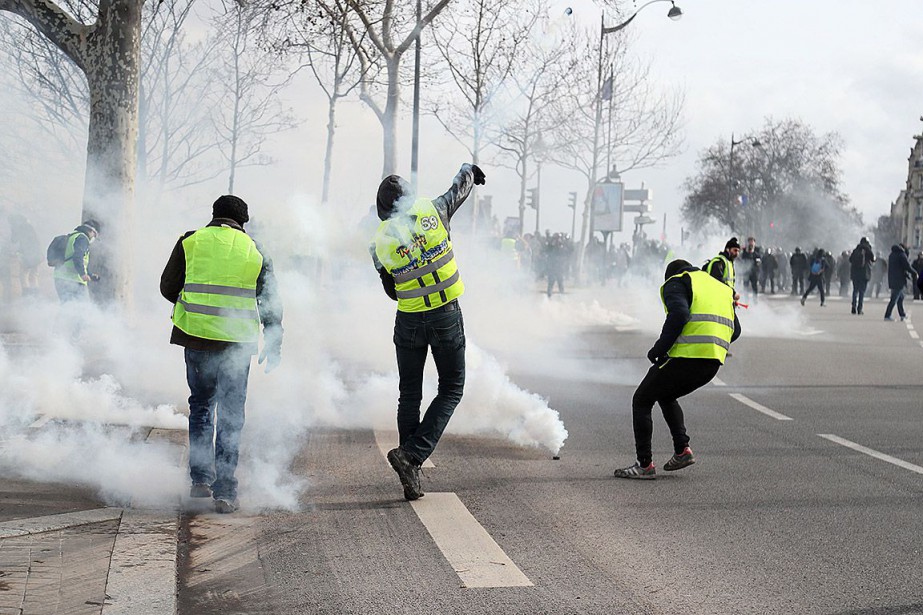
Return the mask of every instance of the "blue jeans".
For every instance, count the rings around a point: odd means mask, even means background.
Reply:
[[[193,483],[211,484],[214,498],[234,499],[237,495],[237,481],[234,476],[238,462],[240,437],[244,422],[244,414],[251,355],[247,352],[235,348],[217,352],[186,349],[185,354],[187,380],[191,394],[189,398],[189,454],[190,476]]]
[[[852,281],[853,285],[852,302],[852,311],[858,313],[863,312],[863,299],[867,288],[868,280],[864,278],[856,279],[855,277]]]
[[[905,318],[905,313],[903,305],[904,293],[904,288],[902,287],[898,289],[891,289],[891,296],[885,314],[885,318],[890,318],[895,304],[897,305],[898,313],[901,318]]]
[[[462,314],[456,301],[434,310],[414,313],[398,312],[395,321],[393,341],[395,345],[400,380],[397,419],[400,446],[415,462],[422,463],[431,455],[463,394],[465,375],[465,338]],[[431,347],[438,375],[438,388],[437,393],[420,421],[424,369],[427,354]]]

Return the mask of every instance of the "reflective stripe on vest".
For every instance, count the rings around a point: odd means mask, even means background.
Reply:
[[[182,241],[186,260],[185,283],[174,309],[173,324],[191,336],[219,341],[236,342],[254,342],[258,341],[260,321],[256,297],[256,282],[262,268],[263,258],[252,239],[242,231],[229,227],[206,227],[195,232]]]
[[[722,254],[718,254],[717,256],[710,260],[705,270],[710,274],[713,266],[717,261],[724,261],[724,270],[723,279],[726,284],[733,289],[735,286],[735,272],[733,262]]]
[[[723,364],[729,348],[734,329],[733,290],[727,285],[717,280],[705,271],[687,271],[672,277],[671,280],[688,274],[692,285],[692,304],[690,308],[690,318],[685,324],[680,335],[667,353],[670,357],[717,359]],[[663,286],[660,294],[663,301]]]
[[[434,309],[459,297],[464,291],[448,232],[434,204],[429,199],[418,199],[408,210],[400,212],[380,224],[373,241],[375,257],[394,278],[399,312],[420,312]]]
[[[77,237],[83,235],[89,242],[89,237],[85,234],[79,231],[75,231],[69,234],[64,256],[66,261],[54,268],[53,278],[70,281],[84,285],[88,284],[77,272],[76,265],[74,261],[74,248]],[[87,271],[89,260],[89,249],[83,256],[84,271]]]

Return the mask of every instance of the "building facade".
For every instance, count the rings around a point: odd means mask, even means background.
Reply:
[[[923,135],[915,135],[915,142],[908,159],[908,171],[906,185],[892,207],[891,217],[899,231],[900,241],[913,252],[917,253],[923,250]]]

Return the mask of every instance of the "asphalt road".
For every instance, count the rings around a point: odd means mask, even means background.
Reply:
[[[851,316],[847,305],[832,299],[823,310],[814,302],[803,308],[810,326],[783,337],[748,337],[744,313],[744,334],[716,383],[695,393],[682,402],[698,464],[676,473],[661,472],[655,482],[613,479],[612,470],[634,460],[629,403],[653,336],[649,332],[600,329],[586,332],[568,360],[593,377],[560,376],[513,373],[516,383],[543,396],[560,411],[570,435],[558,461],[543,451],[518,448],[505,442],[451,435],[451,427],[433,457],[436,467],[425,472],[424,487],[429,493],[453,493],[532,585],[521,587],[469,587],[463,579],[465,571],[429,532],[414,507],[402,500],[397,481],[370,431],[315,431],[305,444],[294,468],[312,482],[302,497],[304,512],[245,517],[187,516],[181,526],[179,613],[369,613],[492,613],[756,613],[923,614],[923,426],[923,388],[920,383],[923,348],[907,324],[882,322],[883,303],[869,303],[864,317]],[[665,424],[655,413],[654,458],[660,467],[672,452]],[[469,527],[458,520],[454,537],[464,544]],[[790,298],[768,301],[801,309]]]

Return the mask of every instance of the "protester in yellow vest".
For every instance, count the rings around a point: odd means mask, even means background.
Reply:
[[[409,184],[401,177],[393,174],[382,181],[377,193],[377,213],[381,221],[370,247],[370,253],[387,295],[398,303],[393,336],[400,382],[397,415],[399,446],[387,454],[388,461],[399,476],[406,500],[415,500],[424,495],[420,480],[420,465],[431,455],[463,394],[465,374],[465,341],[463,320],[458,301],[464,290],[450,235],[450,219],[469,195],[474,184],[485,184],[485,174],[475,165],[463,164],[447,193],[433,199],[417,198]],[[432,351],[438,375],[438,392],[420,421],[424,368],[428,351]]]
[[[96,220],[88,219],[74,229],[67,237],[63,261],[55,266],[53,277],[56,291],[61,302],[66,303],[71,301],[88,299],[87,284],[95,277],[89,272],[90,252],[90,247],[99,234],[100,225]]]
[[[171,343],[184,347],[189,398],[189,461],[192,497],[213,497],[216,512],[231,513],[238,509],[236,473],[251,359],[257,353],[261,323],[263,327],[263,348],[258,363],[266,362],[267,373],[281,362],[282,326],[282,309],[271,261],[242,227],[249,219],[247,203],[235,196],[225,194],[213,203],[213,220],[203,228],[185,233],[177,242],[161,277],[160,293],[174,304]]]
[[[740,297],[735,288],[736,280],[734,262],[740,254],[741,246],[737,237],[733,237],[725,244],[725,249],[709,261],[703,269],[714,278],[727,284],[730,288],[734,289],[734,300],[738,301]]]
[[[667,264],[661,296],[667,316],[660,336],[646,356],[653,364],[635,392],[632,401],[632,411],[637,461],[630,466],[615,470],[615,477],[633,479],[655,479],[656,473],[652,457],[652,410],[655,403],[659,403],[673,439],[674,455],[663,465],[666,471],[678,470],[695,463],[685,426],[683,412],[677,400],[710,382],[724,362],[730,343],[740,336],[740,326],[734,310],[733,289],[682,259]]]

